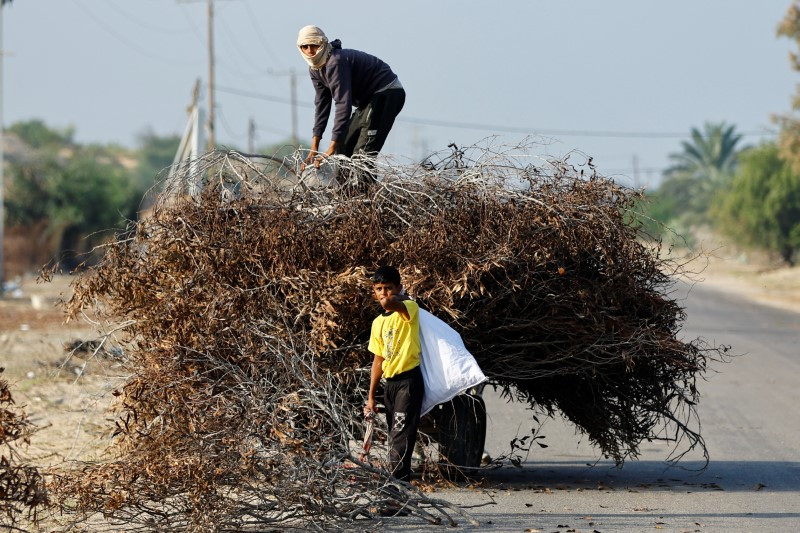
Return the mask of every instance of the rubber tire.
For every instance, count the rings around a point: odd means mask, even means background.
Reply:
[[[461,394],[443,406],[439,413],[438,427],[439,431],[438,439],[440,453],[447,461],[443,466],[444,473],[450,479],[454,479],[473,476],[480,465],[484,449],[487,425],[486,409],[484,400],[480,396],[467,394]]]

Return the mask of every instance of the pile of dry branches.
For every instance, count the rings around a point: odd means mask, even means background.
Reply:
[[[27,446],[30,442],[30,436],[33,431],[33,427],[22,410],[13,406],[14,402],[7,380],[0,379],[0,529],[7,527],[12,531],[21,516],[35,523],[38,517],[38,511],[47,501],[43,479],[38,469],[21,461],[17,445]],[[0,374],[5,370],[0,367]]]
[[[453,149],[422,165],[370,164],[356,160],[339,161],[336,176],[298,176],[290,165],[276,171],[256,158],[232,152],[214,152],[186,165],[169,182],[149,218],[133,224],[109,246],[101,264],[79,279],[69,308],[73,315],[90,308],[123,325],[132,375],[119,395],[117,460],[64,475],[55,486],[67,505],[84,512],[101,512],[118,523],[151,525],[156,528],[225,530],[268,525],[340,526],[392,500],[428,520],[448,519],[453,509],[404,484],[387,485],[388,477],[380,468],[357,460],[370,356],[365,349],[370,323],[379,310],[371,299],[368,272],[383,263],[400,266],[408,291],[430,310],[455,326],[491,380],[511,396],[546,412],[561,411],[606,454],[619,462],[637,454],[642,439],[685,440],[685,450],[704,445],[695,420],[696,381],[717,349],[677,338],[685,313],[669,296],[671,265],[639,240],[629,216],[639,194],[595,174],[591,165],[577,169],[562,161],[539,161],[519,150]],[[378,182],[364,187],[357,178],[377,174]]]

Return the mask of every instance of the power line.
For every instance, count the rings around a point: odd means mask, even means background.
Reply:
[[[179,10],[191,27],[192,32],[194,33],[200,43],[205,47],[208,35],[204,35],[202,30],[196,25],[194,20],[183,10]],[[222,69],[241,78],[250,79],[259,75],[263,75],[263,73],[249,74],[244,73],[243,71],[222,61],[219,65]],[[177,2],[180,3],[191,3],[187,0]],[[199,1],[204,1],[202,0],[195,0],[195,3]]]
[[[636,168],[628,167],[630,168],[606,169],[602,169],[603,175],[629,175],[638,172],[642,174],[647,174],[662,173],[668,169],[668,167],[652,167]]]
[[[281,136],[284,138],[289,138],[292,133],[285,130],[280,129],[272,128],[258,124],[255,127],[255,131],[260,132],[264,132],[269,133],[275,135]]]
[[[242,57],[247,65],[253,65],[257,62],[253,60],[246,48],[243,48],[238,41],[235,34],[227,23],[224,18],[219,17],[218,20],[223,32],[227,38],[232,44],[234,48],[237,52],[239,57]],[[239,76],[246,79],[251,79],[257,77],[266,75],[268,71],[267,69],[259,69],[248,73],[240,67],[239,62],[234,60],[237,66],[233,67]],[[231,56],[227,56],[226,59],[231,60]]]
[[[87,16],[93,20],[105,31],[113,37],[137,52],[149,58],[177,65],[193,65],[193,62],[181,61],[158,54],[153,53],[143,48],[109,28],[107,24],[82,4],[80,0],[74,0],[74,2]]]
[[[397,117],[397,121],[406,122],[423,125],[465,129],[486,130],[498,132],[521,133],[532,135],[547,135],[593,137],[618,138],[686,138],[691,135],[687,132],[680,133],[676,132],[616,131],[590,130],[563,130],[514,127],[481,123],[470,123],[406,117]],[[776,130],[766,130],[739,132],[741,136],[757,136],[776,135]]]
[[[229,136],[232,137],[238,141],[240,141],[247,138],[248,132],[242,133],[234,132],[232,128],[228,122],[224,110],[222,106],[217,106],[217,114],[223,127]]]
[[[521,127],[511,127],[502,125],[482,123],[472,123],[410,117],[401,115],[397,117],[395,121],[428,126],[456,128],[508,133],[522,133],[528,135],[565,136],[609,138],[684,139],[690,136],[690,132],[620,131],[594,130],[572,130],[544,129]],[[216,86],[220,91],[245,97],[292,105],[292,101],[289,99],[241,89]],[[762,129],[737,132],[740,136],[756,136],[761,137],[778,135],[776,130]],[[314,108],[314,104],[302,103],[296,103],[299,107]]]
[[[276,101],[280,103],[284,103],[291,104],[291,99],[276,97],[270,97],[267,95],[261,95],[247,91],[234,89],[217,85],[216,88],[218,92],[223,92],[270,101]],[[256,126],[256,130],[289,137],[292,135],[288,130],[270,128],[259,124]],[[314,107],[312,106],[304,105],[307,107]],[[229,130],[228,133],[232,133]]]
[[[270,68],[270,74],[277,76],[288,76],[290,81],[291,113],[291,120],[292,134],[291,138],[293,146],[299,146],[298,136],[297,103],[297,73],[294,68],[284,71],[272,71]]]
[[[187,14],[185,10],[181,9],[179,10],[189,24],[193,32],[198,39],[199,42],[204,45],[206,39],[201,29],[196,25],[194,20]]]
[[[231,94],[233,94],[250,98],[292,105],[293,103],[292,99],[288,98],[274,96],[252,91],[217,85],[217,90]],[[298,102],[297,105],[306,108],[314,108],[314,104],[302,103]]]
[[[246,17],[250,22],[254,29],[257,37],[268,54],[275,63],[276,65],[280,63],[279,59],[278,59],[267,41],[262,37],[263,28],[259,28],[256,24],[256,20],[259,20],[253,11],[248,0],[244,0],[243,3],[248,13],[248,17]]]
[[[148,21],[144,21],[125,10],[119,6],[112,0],[103,4],[116,11],[126,19],[134,22],[138,25],[149,30],[161,33],[167,33],[171,34],[182,33],[188,33],[190,29],[177,30],[173,27],[164,27],[153,25]]]

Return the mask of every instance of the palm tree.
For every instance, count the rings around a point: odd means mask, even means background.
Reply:
[[[718,124],[706,123],[702,134],[697,128],[691,128],[691,141],[682,141],[682,152],[670,154],[669,158],[675,163],[664,172],[669,176],[677,174],[688,175],[700,180],[711,180],[726,175],[730,176],[735,169],[739,151],[736,146],[743,136],[735,132],[735,126],[723,123]]]
[[[681,141],[682,151],[670,154],[669,158],[673,163],[665,172],[665,183],[672,181],[682,182],[689,189],[682,192],[690,198],[687,210],[704,217],[714,193],[730,185],[737,164],[740,151],[737,146],[743,135],[735,133],[735,126],[723,123],[705,123],[702,133],[698,128],[691,128],[691,141]]]

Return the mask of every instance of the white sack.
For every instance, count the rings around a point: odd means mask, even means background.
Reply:
[[[419,329],[421,348],[420,364],[425,386],[421,415],[425,415],[436,405],[450,400],[460,393],[487,380],[474,357],[466,349],[460,335],[443,321],[425,310],[419,309]]]

